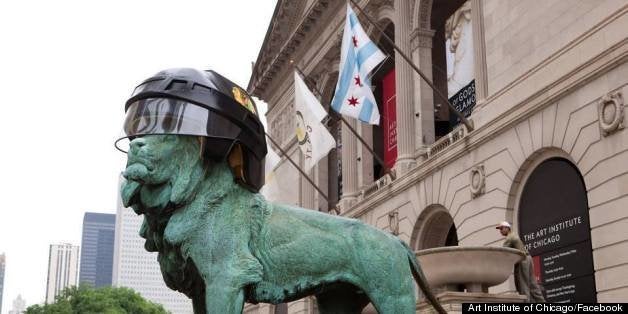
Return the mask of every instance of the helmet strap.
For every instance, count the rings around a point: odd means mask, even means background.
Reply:
[[[234,175],[236,181],[240,183],[246,183],[244,172],[244,163],[243,152],[240,144],[235,144],[229,154],[228,158],[228,162],[231,169]]]
[[[207,143],[207,139],[205,137],[199,136],[198,137],[200,149],[199,148],[200,158],[202,160],[206,159],[205,158],[205,152]]]

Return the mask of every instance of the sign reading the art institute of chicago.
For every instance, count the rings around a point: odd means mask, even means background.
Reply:
[[[529,177],[522,193],[519,212],[520,235],[533,259],[536,278],[544,286],[546,301],[551,302],[596,302],[596,297],[587,200],[586,193],[582,179],[576,168],[564,159],[550,159],[540,164]]]

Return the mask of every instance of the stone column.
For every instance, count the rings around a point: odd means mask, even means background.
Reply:
[[[302,196],[302,207],[310,209],[318,210],[315,206],[315,194],[319,194],[307,179],[303,177],[302,180],[302,189],[303,187]],[[313,170],[308,172],[308,176],[315,182],[316,182],[313,171],[317,170],[317,166],[311,169]]]
[[[405,173],[416,165],[414,157],[415,149],[415,141],[414,137],[415,129],[415,120],[412,88],[413,90],[413,81],[412,68],[405,59],[397,52],[395,53],[396,91],[397,143],[398,158],[395,167],[398,175]],[[397,46],[406,54],[410,54],[410,32],[411,26],[410,11],[410,1],[406,0],[394,0],[394,11],[395,41]]]
[[[417,100],[414,104],[416,126],[415,127],[415,134],[416,156],[425,156],[426,151],[426,147],[435,141],[434,114],[434,94],[432,89],[418,74],[413,72],[414,84],[414,99]],[[414,62],[429,79],[432,79],[432,47],[434,31],[425,29],[416,29],[412,35],[412,57]]]
[[[480,0],[471,0],[471,15],[473,39],[474,61],[475,82],[476,94],[476,107],[480,107],[484,102],[487,96],[488,91],[487,84],[487,77],[485,44],[482,1]]]
[[[329,155],[320,160],[316,167],[314,180],[318,184],[319,188],[325,192],[329,198],[331,197],[329,191]],[[314,191],[314,202],[312,208],[320,211],[327,212],[328,206],[328,202],[322,197],[318,191]]]
[[[374,180],[373,166],[373,160],[374,158],[368,149],[358,140],[357,144],[357,148],[359,164],[359,178],[358,176],[360,190],[371,184]],[[359,123],[358,132],[363,139],[368,144],[372,147],[372,126],[368,124],[364,123]]]
[[[345,210],[347,209],[356,201],[358,193],[358,179],[357,172],[358,174],[357,151],[357,140],[353,134],[343,122],[341,129],[342,151],[342,188],[341,207]],[[354,128],[356,127],[356,120],[352,118],[346,118],[347,122]]]

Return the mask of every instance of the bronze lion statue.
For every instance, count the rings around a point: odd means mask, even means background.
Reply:
[[[416,313],[414,278],[438,312],[445,313],[430,290],[412,251],[406,244],[394,236],[356,220],[326,214],[311,210],[268,202],[264,197],[245,188],[235,182],[231,167],[225,162],[217,162],[205,159],[199,153],[202,143],[199,137],[178,135],[147,135],[132,139],[121,193],[124,205],[145,216],[139,235],[146,239],[145,247],[148,251],[159,252],[158,259],[165,282],[169,288],[182,292],[192,299],[195,313],[214,313],[218,314],[241,313],[245,302],[283,303],[311,295],[316,297],[320,313],[359,313],[370,301],[381,314]]]

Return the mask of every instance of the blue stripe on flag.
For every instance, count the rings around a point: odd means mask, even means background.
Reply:
[[[366,97],[362,105],[362,107],[359,116],[359,120],[363,121],[364,122],[369,123],[370,121],[373,110],[373,103]]]
[[[352,28],[357,24],[359,24],[359,21],[358,21],[356,16],[355,13],[351,12],[349,15],[349,17],[350,27]]]
[[[339,76],[339,85],[335,93],[331,106],[335,111],[339,112],[347,92],[352,81],[353,72],[355,68],[355,55],[353,52],[351,47],[349,47],[349,51],[346,56],[345,64]]]
[[[360,49],[357,53],[357,57],[358,69],[361,69],[361,67],[364,61],[371,57],[372,55],[378,51],[378,49],[376,45],[371,41],[370,41]]]

